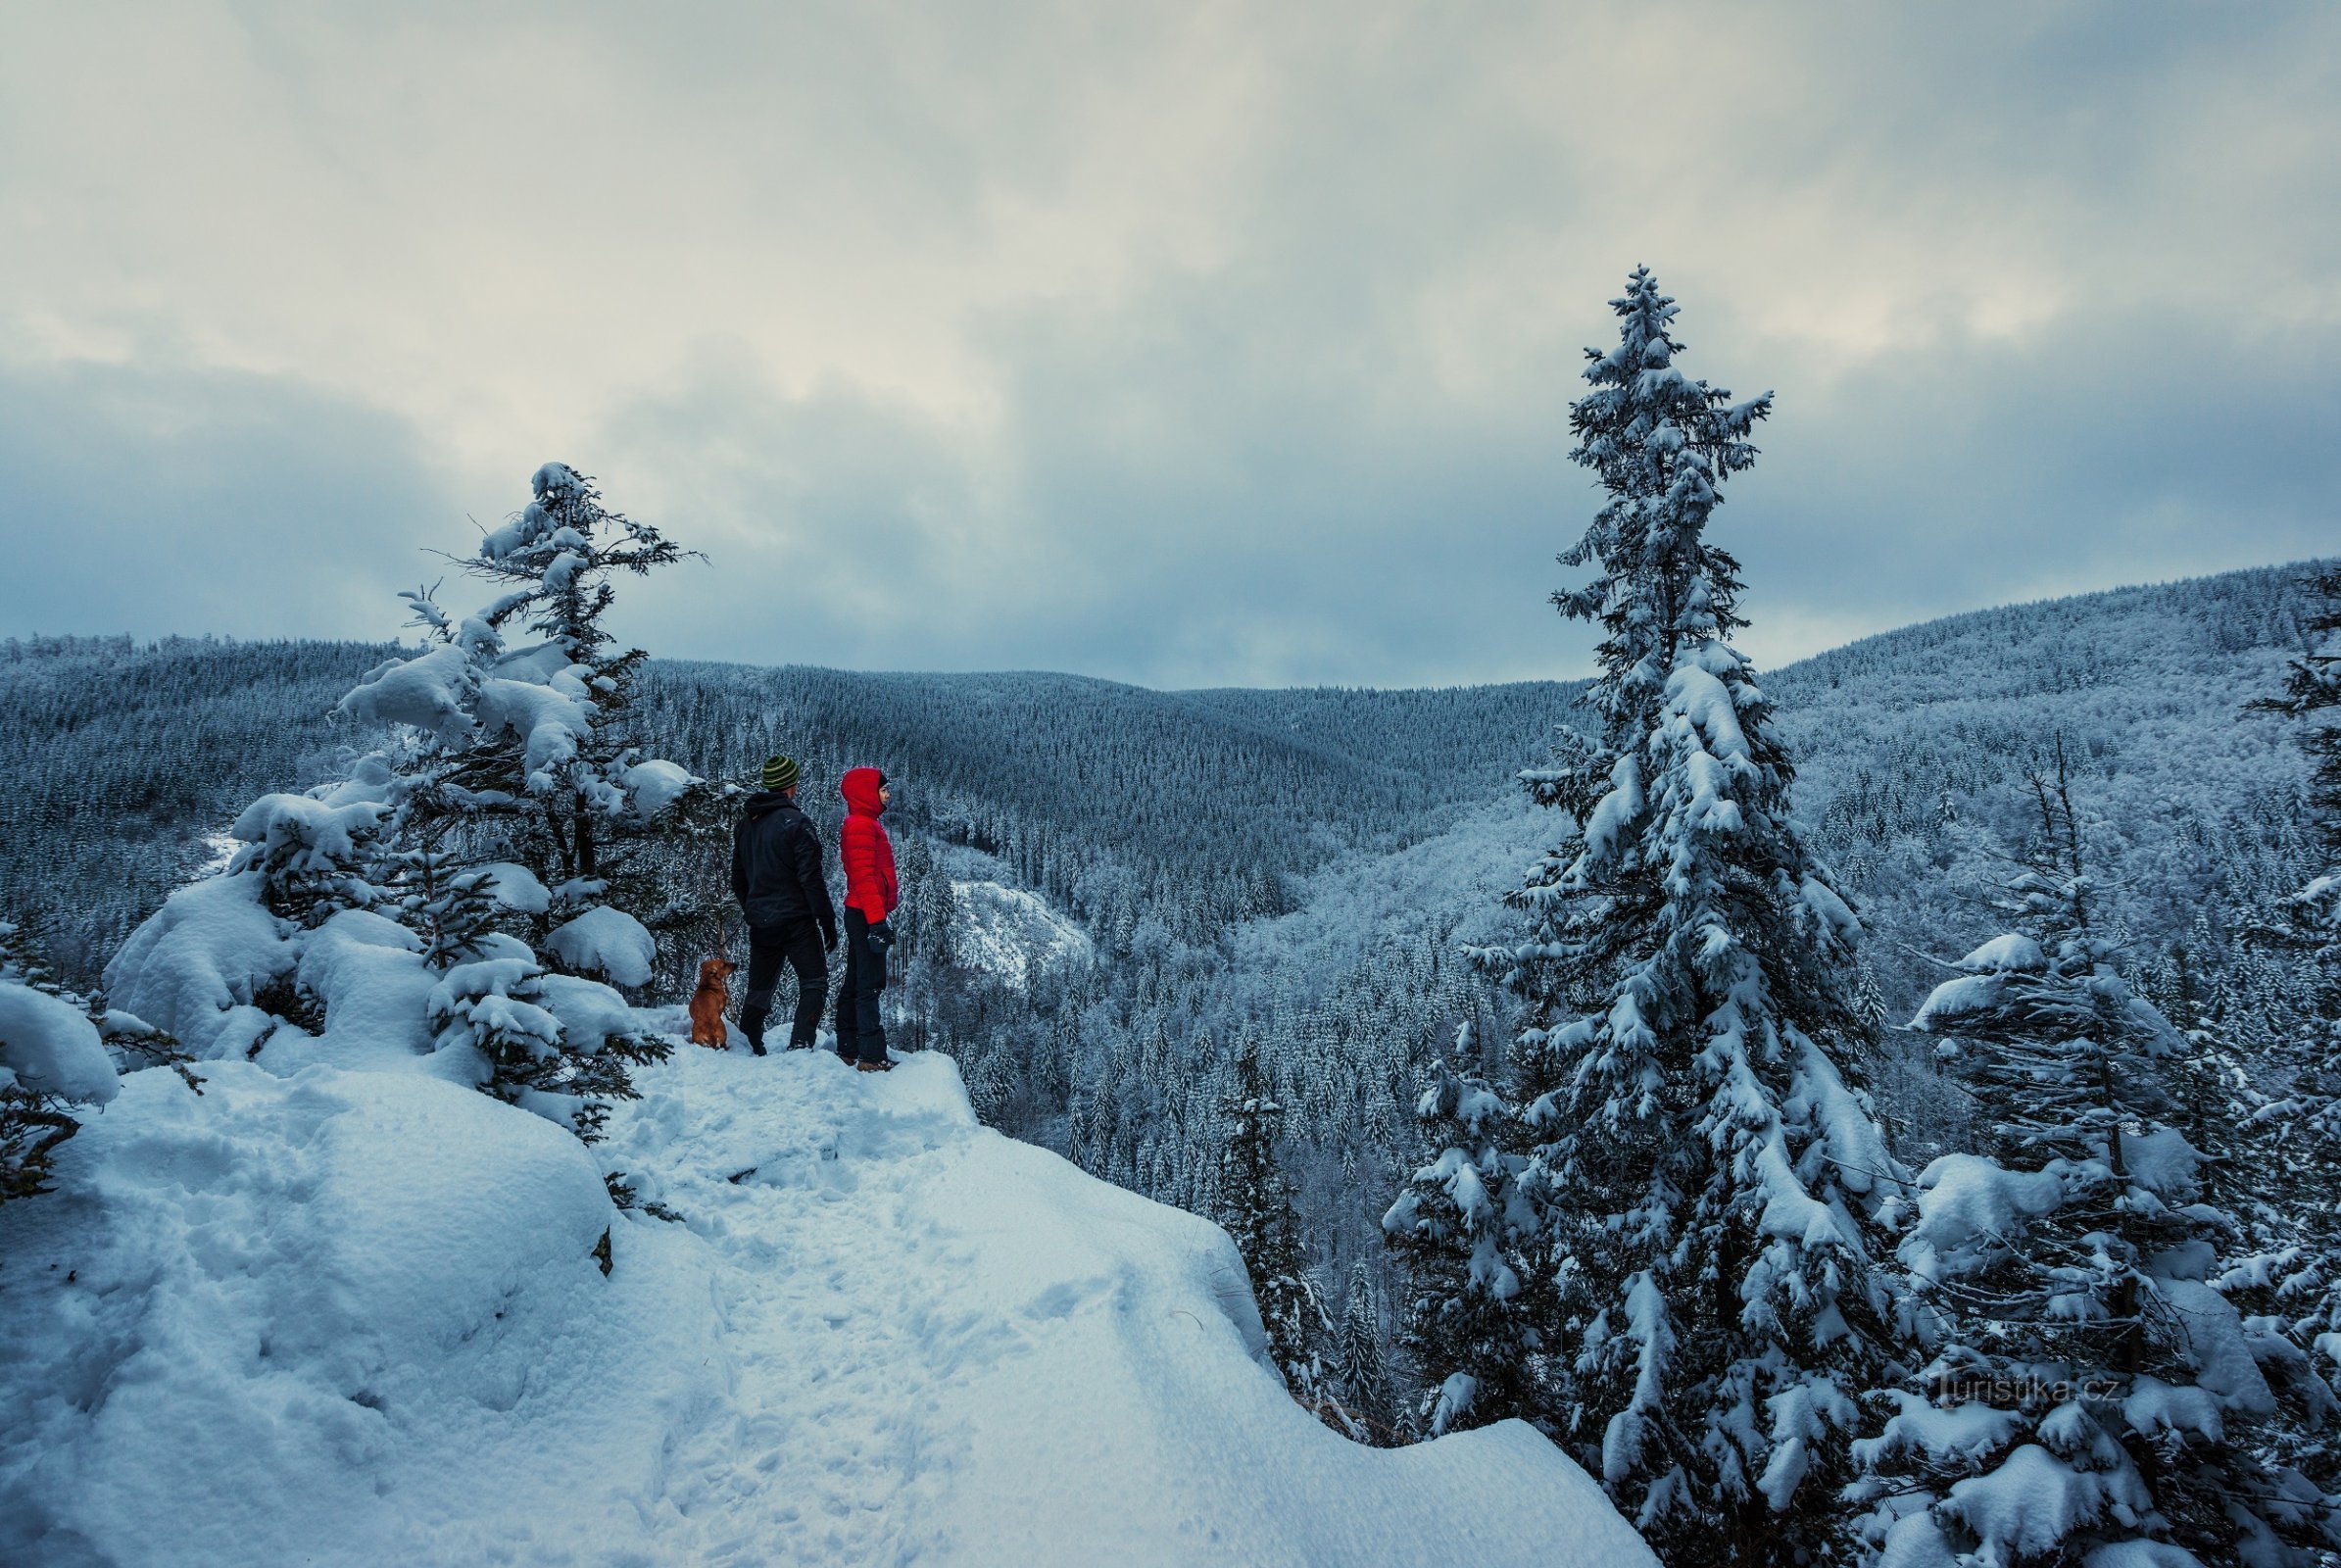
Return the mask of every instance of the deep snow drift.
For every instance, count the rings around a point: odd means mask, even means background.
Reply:
[[[1093,1180],[1055,1156],[976,1126],[951,1060],[920,1055],[884,1078],[853,1074],[826,1053],[752,1057],[682,1046],[591,1153],[550,1122],[424,1073],[208,1062],[200,1100],[163,1071],[141,1072],[62,1154],[59,1193],[0,1209],[0,1558],[50,1564],[821,1563],[1634,1564],[1653,1560],[1589,1481],[1540,1437],[1517,1422],[1392,1452],[1350,1446],[1296,1408],[1255,1358],[1259,1325],[1232,1247],[1216,1227]],[[680,1225],[610,1209],[598,1171],[609,1165],[686,1217]],[[606,1280],[590,1253],[607,1226],[615,1260]]]

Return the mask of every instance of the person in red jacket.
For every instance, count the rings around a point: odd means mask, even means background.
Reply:
[[[851,768],[841,779],[841,792],[850,811],[840,833],[840,857],[846,873],[848,890],[843,916],[846,950],[843,986],[836,1004],[836,1048],[839,1055],[863,1071],[885,1071],[891,1067],[879,1008],[880,995],[886,983],[886,956],[895,939],[888,919],[901,903],[891,841],[880,818],[892,797],[885,775],[875,767]]]

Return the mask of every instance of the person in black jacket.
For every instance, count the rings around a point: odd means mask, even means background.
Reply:
[[[763,1035],[783,960],[795,971],[799,990],[789,1044],[792,1050],[812,1047],[827,992],[826,953],[838,946],[838,918],[825,879],[821,845],[809,821],[795,801],[802,770],[792,759],[775,755],[762,765],[763,792],[751,796],[735,832],[731,886],[750,927],[750,963],[740,1022],[756,1055],[765,1054]]]

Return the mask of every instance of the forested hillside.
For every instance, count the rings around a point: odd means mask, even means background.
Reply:
[[[1550,682],[1409,693],[1342,690],[1159,692],[1055,674],[929,676],[653,662],[641,680],[642,740],[711,777],[741,779],[771,749],[806,761],[809,803],[834,834],[831,783],[846,764],[876,761],[900,780],[899,828],[911,887],[902,1039],[951,1050],[986,1119],[1145,1194],[1217,1214],[1231,1073],[1250,1051],[1285,1109],[1277,1145],[1327,1305],[1369,1329],[1348,1393],[1388,1430],[1405,1427],[1408,1369],[1386,1364],[1390,1275],[1375,1221],[1415,1156],[1407,1107],[1429,1060],[1474,1015],[1483,1045],[1502,1037],[1506,1004],[1457,951],[1510,930],[1497,897],[1553,831],[1510,782],[1574,715],[1574,687]],[[2178,958],[2224,989],[2210,1012],[2240,1034],[2284,1028],[2289,989],[2280,956],[2239,941],[2249,910],[2306,878],[2305,765],[2284,724],[2245,712],[2301,644],[2301,568],[2272,568],[1970,614],[1868,639],[1766,676],[1800,765],[1795,806],[1872,927],[1866,959],[1885,1016],[1907,1019],[1950,956],[1992,928],[1981,899],[2032,807],[2022,775],[2062,735],[2124,964],[2151,994],[2173,984]],[[331,775],[366,738],[323,714],[384,650],[351,645],[42,640],[0,644],[0,750],[15,787],[0,799],[0,901],[85,982],[122,933],[202,861],[233,802]],[[954,947],[952,881],[1028,889],[1089,931],[1095,958],[1006,976],[987,944]],[[1887,1119],[1915,1161],[1957,1134],[1964,1102],[1936,1082],[1926,1052],[1894,1047],[1878,1072]]]
[[[0,640],[0,883],[9,916],[43,932],[54,963],[88,984],[122,937],[213,852],[207,843],[251,797],[267,789],[305,786],[333,775],[353,735],[328,716],[340,695],[391,650],[378,645],[177,639],[143,644],[121,638]]]
[[[1986,893],[2006,879],[2006,847],[2025,840],[2039,808],[2024,777],[2061,734],[2073,764],[2075,804],[2106,911],[2135,976],[2166,1002],[2183,959],[2215,992],[2203,1004],[2240,1048],[2252,1050],[2294,1029],[2301,1002],[2287,969],[2268,949],[2243,940],[2246,928],[2310,879],[2317,861],[2305,798],[2308,766],[2291,726],[2244,708],[2279,688],[2284,662],[2305,646],[2306,567],[2245,572],[1972,613],[1866,639],[1785,668],[1768,681],[1804,772],[1798,805],[1820,847],[1863,904],[1870,963],[1894,1018],[1907,1018],[1941,974],[1926,956],[1959,953],[1995,930]]]

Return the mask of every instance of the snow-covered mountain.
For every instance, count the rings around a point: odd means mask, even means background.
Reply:
[[[897,1043],[933,1046],[955,1062],[976,1116],[1128,1191],[1217,1216],[1225,1094],[1236,1048],[1252,1047],[1285,1116],[1280,1144],[1315,1277],[1338,1318],[1374,1324],[1390,1356],[1383,1424],[1411,1434],[1422,1391],[1389,1338],[1397,1290],[1376,1220],[1419,1155],[1411,1108],[1429,1058],[1474,1018],[1484,1047],[1503,1038],[1502,1003],[1458,955],[1512,928],[1499,897],[1554,830],[1511,781],[1575,712],[1573,687],[1544,683],[1440,692],[1155,692],[1055,675],[918,676],[654,663],[643,681],[648,739],[709,777],[738,777],[769,749],[795,752],[817,781],[872,758],[898,771],[907,908]],[[2252,910],[2301,885],[2310,862],[2299,754],[2285,726],[2245,711],[2300,644],[2300,568],[2274,568],[1965,615],[1870,639],[1764,676],[1800,767],[1794,806],[1871,927],[1864,959],[1888,1018],[1908,1018],[1950,959],[1995,931],[1981,897],[2028,822],[2024,768],[2063,738],[2108,923],[2141,988],[2167,983],[2182,946],[2195,974],[2219,974],[2230,1046],[2279,1011],[2290,983],[2279,960],[2241,940]],[[81,984],[172,885],[214,857],[219,827],[256,792],[334,779],[368,736],[322,715],[379,650],[337,645],[0,643],[0,918],[24,914]],[[12,1451],[9,1510],[57,1507],[59,1464],[103,1490],[183,1475],[155,1454],[107,1458],[112,1403],[171,1356],[136,1347],[206,1343],[197,1325],[139,1339],[113,1325],[164,1278],[188,1280],[188,1301],[239,1301],[253,1364],[275,1374],[303,1333],[267,1332],[268,1292],[368,1313],[366,1283],[243,1280],[244,1235],[286,1231],[294,1200],[234,1196],[249,1179],[330,1193],[293,1109],[254,1109],[283,1147],[203,1127],[272,1101],[262,1069],[309,1072],[269,1049],[199,1102],[144,1074],[66,1152],[76,1188],[0,1212],[0,1310],[41,1274],[16,1261],[29,1244],[80,1280],[37,1308],[51,1348],[79,1334],[78,1358],[0,1344],[33,1436]],[[721,1058],[644,1071],[646,1099],[612,1119],[613,1152],[645,1195],[685,1214],[684,1231],[623,1217],[610,1289],[696,1236],[707,1291],[760,1181],[687,1163],[686,1144],[741,1133],[737,1119],[662,1146],[651,1135],[804,1070],[795,1060],[734,1085]],[[1917,1164],[1960,1143],[1965,1106],[1916,1047],[1876,1065],[1897,1152]],[[150,1232],[96,1229],[110,1261],[83,1267],[35,1215],[104,1213],[150,1165],[173,1215]],[[167,1154],[131,1134],[132,1108],[164,1103],[193,1154]],[[317,1115],[354,1137],[384,1089],[334,1081],[353,1108]],[[363,1382],[297,1406],[366,1425]],[[699,955],[669,953],[650,991],[670,999]],[[399,1168],[389,1178],[467,1215],[450,1187]],[[658,1415],[640,1440],[660,1452],[698,1416]],[[774,1117],[826,1115],[806,1087]],[[474,1281],[444,1286],[463,1299],[521,1290]],[[701,1399],[681,1382],[659,1386],[660,1408]],[[558,1218],[542,1227],[563,1260],[575,1250]]]
[[[207,1062],[200,1099],[161,1069],[131,1075],[117,1102],[66,1150],[55,1196],[0,1210],[9,1328],[0,1348],[0,1559],[24,1564],[636,1564],[1054,1563],[1624,1565],[1652,1560],[1589,1479],[1518,1422],[1395,1451],[1345,1443],[1293,1404],[1260,1359],[1261,1330],[1241,1263],[1224,1233],[977,1125],[951,1060],[927,1054],[880,1079],[853,1073],[824,1051],[763,1058],[682,1046],[617,1115],[604,1151],[674,1222],[612,1209],[593,1156],[555,1123],[432,1076],[423,1056],[389,1071]]]

